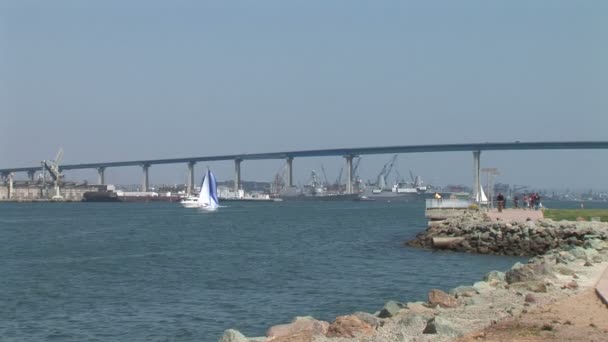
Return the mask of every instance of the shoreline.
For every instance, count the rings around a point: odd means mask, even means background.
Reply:
[[[319,321],[311,317],[297,317],[290,323],[269,327],[265,337],[246,337],[236,330],[230,329],[225,331],[219,342],[358,342],[385,341],[471,341],[485,338],[487,329],[504,325],[509,332],[518,331],[504,323],[525,321],[528,314],[568,299],[593,291],[600,280],[608,282],[602,275],[608,276],[608,223],[562,221],[555,223],[548,220],[513,222],[488,221],[485,217],[463,215],[441,224],[442,230],[432,224],[413,241],[431,241],[431,245],[419,243],[416,247],[432,247],[432,237],[465,237],[456,244],[448,244],[452,250],[473,253],[474,249],[464,250],[459,243],[474,240],[460,234],[460,228],[473,225],[478,229],[486,224],[495,232],[484,235],[494,244],[501,247],[497,251],[490,248],[481,250],[487,253],[509,255],[501,250],[512,240],[504,239],[503,228],[519,235],[527,228],[527,234],[534,233],[524,237],[524,241],[541,237],[545,240],[532,243],[516,244],[520,251],[526,250],[534,255],[526,264],[517,263],[507,272],[491,271],[483,279],[470,286],[459,286],[446,293],[440,290],[430,289],[427,301],[402,303],[390,301],[379,311],[373,314],[360,312],[338,317],[332,322]],[[568,323],[556,321],[539,326],[526,326],[527,331],[542,337],[557,333]],[[476,251],[485,243],[474,245]],[[608,315],[608,309],[604,306],[605,312],[599,313]],[[537,222],[540,229],[536,235]],[[477,235],[478,242],[483,240]],[[487,336],[493,336],[491,331]]]

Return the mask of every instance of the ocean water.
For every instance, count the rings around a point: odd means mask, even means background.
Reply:
[[[225,329],[234,328],[249,336],[261,336],[269,326],[291,321],[294,316],[310,315],[325,320],[356,311],[376,312],[387,300],[412,301],[424,300],[430,288],[448,289],[480,280],[490,269],[505,270],[521,258],[439,252],[406,247],[403,243],[426,227],[423,202],[285,202],[275,203],[232,203],[215,213],[205,213],[170,203],[0,203],[0,341],[217,341]]]

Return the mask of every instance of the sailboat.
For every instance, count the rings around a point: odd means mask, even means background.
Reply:
[[[480,190],[477,194],[476,202],[480,204],[488,204],[488,199],[484,191],[482,186],[480,184]]]
[[[198,200],[198,208],[209,211],[213,211],[217,210],[219,206],[218,201],[217,188],[216,179],[213,173],[208,169],[206,174],[203,179],[203,183],[201,189]]]
[[[198,197],[189,196],[180,202],[183,207],[188,208],[198,208],[209,211],[215,211],[219,206],[218,201],[216,179],[213,173],[208,169],[207,172],[203,178],[203,182],[202,184],[200,193]]]

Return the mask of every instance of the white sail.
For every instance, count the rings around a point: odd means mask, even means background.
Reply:
[[[212,210],[216,209],[219,206],[218,201],[216,179],[212,172],[209,169],[203,179],[203,182],[199,196],[198,200],[198,204],[200,208]]]
[[[480,184],[480,188],[477,194],[476,202],[480,203],[481,204],[486,204],[488,203],[488,199],[487,196],[486,196],[482,186]]]

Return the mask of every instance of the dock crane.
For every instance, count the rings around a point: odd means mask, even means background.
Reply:
[[[381,171],[378,175],[377,186],[380,189],[385,189],[386,187],[386,180],[390,174],[394,166],[396,160],[399,154],[395,154],[383,167]]]
[[[326,187],[327,186],[331,185],[330,184],[327,177],[325,169],[323,164],[321,164],[321,168],[324,178]]]
[[[54,194],[51,199],[58,201],[64,200],[60,193],[60,181],[63,176],[60,169],[60,163],[63,156],[63,150],[61,147],[56,156],[54,161],[44,160],[42,162],[44,169],[48,171],[54,183]]]

